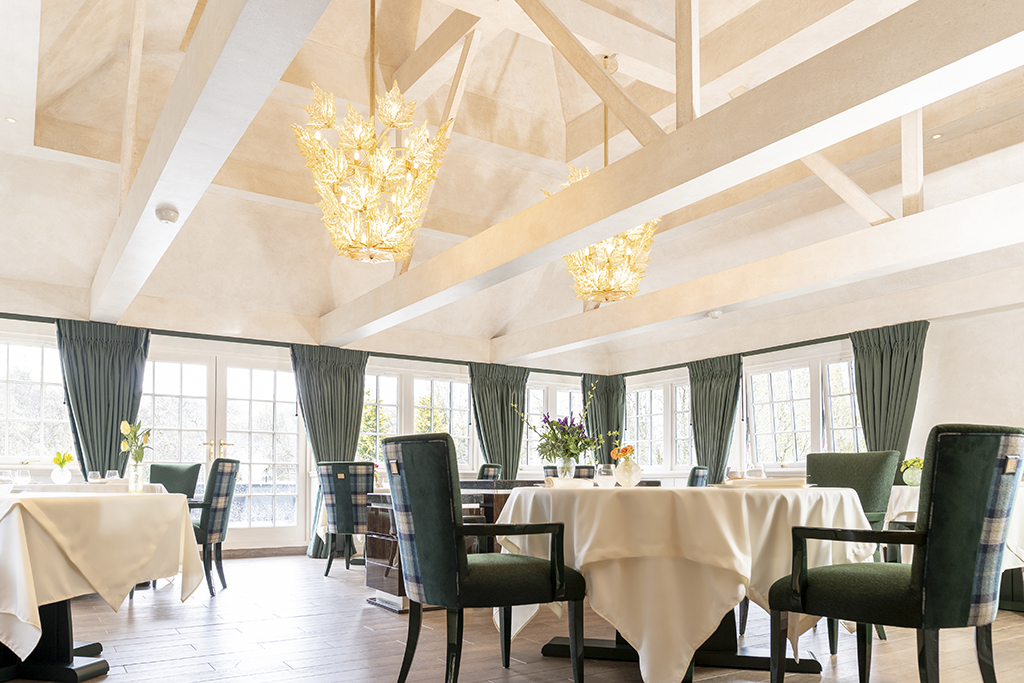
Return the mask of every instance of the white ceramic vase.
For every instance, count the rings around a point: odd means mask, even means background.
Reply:
[[[903,471],[903,480],[906,485],[911,486],[919,486],[921,481],[922,473],[922,469],[914,467],[909,467]]]
[[[50,475],[52,483],[59,485],[66,485],[71,481],[72,475],[71,471],[66,467],[58,467],[53,468]]]
[[[620,459],[615,469],[615,478],[617,483],[622,487],[628,488],[636,486],[642,478],[642,471],[639,465],[630,458]]]

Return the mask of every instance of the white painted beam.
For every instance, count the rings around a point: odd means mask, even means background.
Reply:
[[[0,151],[19,153],[31,149],[34,143],[34,132],[40,40],[41,0],[0,0],[0,95]],[[14,119],[14,123],[7,122],[7,118]]]
[[[801,159],[804,164],[820,179],[852,208],[873,226],[893,220],[892,216],[880,206],[861,188],[821,153],[816,152]]]
[[[1024,2],[1001,0],[967,6],[958,0],[920,0],[909,7],[697,119],[673,133],[460,244],[320,318],[321,342],[343,345],[404,322],[520,274],[648,220],[686,206],[855,135],[1024,64]]]
[[[541,30],[552,44],[643,146],[663,137],[665,133],[612,76],[606,72],[596,58],[540,0],[515,0]]]
[[[701,86],[700,49],[699,0],[675,0],[675,32],[676,123],[678,129],[700,115],[700,90]]]
[[[511,333],[492,340],[491,362],[516,363],[650,332],[669,326],[702,318],[709,310],[736,311],[1013,245],[1024,244],[1024,232],[1019,229],[1019,217],[1024,210],[1024,183],[808,246],[650,293],[612,306]],[[983,224],[987,228],[982,232],[965,230],[964,225]]]
[[[284,0],[222,0],[205,8],[191,45],[174,80],[135,179],[103,255],[91,288],[91,318],[98,321],[117,322],[128,308],[217,173],[273,89],[326,8],[330,0],[295,3]],[[166,205],[175,209],[180,217],[174,225],[161,224],[155,217],[155,209]]]
[[[118,214],[122,210],[137,169],[137,118],[146,10],[146,0],[133,0],[131,11],[131,31],[129,41],[125,102],[121,139]]]
[[[415,88],[416,84],[456,46],[479,21],[479,17],[456,9],[432,32],[414,52],[394,73],[393,80],[397,81],[400,89],[408,99],[421,100],[433,93],[439,83],[433,83],[425,88]],[[441,83],[449,79],[448,73],[443,73]]]
[[[917,109],[901,117],[901,170],[903,205],[903,215],[908,216],[924,210],[924,166],[923,162],[924,146],[924,135],[922,109]]]

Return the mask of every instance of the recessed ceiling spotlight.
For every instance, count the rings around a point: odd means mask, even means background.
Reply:
[[[11,117],[6,117],[6,119],[5,119],[7,122],[12,124],[17,123],[17,120],[15,118]]]
[[[938,139],[942,137],[942,135],[941,133],[937,133],[932,136],[932,139]]]
[[[715,320],[719,319],[722,315],[723,311],[719,309],[715,309],[708,312],[707,315],[710,318]]]

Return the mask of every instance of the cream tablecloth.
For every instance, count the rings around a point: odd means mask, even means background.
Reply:
[[[96,592],[116,611],[133,586],[140,581],[182,573],[181,600],[187,599],[204,578],[185,495],[172,494],[23,493],[0,496],[0,641],[23,659],[33,650],[41,634],[38,606]]]
[[[54,484],[30,484],[14,491],[28,493],[44,492],[49,493],[80,493],[103,494],[120,493],[125,494],[129,492],[127,483],[105,483],[87,484],[68,484],[64,485]],[[161,484],[147,484],[143,484],[143,493],[167,493],[166,488]]]
[[[589,604],[639,651],[641,674],[647,683],[679,683],[697,649],[718,626],[723,616],[745,596],[766,609],[769,586],[792,570],[791,527],[798,526],[865,528],[869,526],[855,492],[850,489],[784,489],[646,488],[628,489],[514,489],[497,523],[535,523],[557,521],[565,523],[564,562],[585,574]],[[808,542],[809,567],[861,561],[873,555],[870,544]],[[548,535],[499,538],[506,551],[546,558],[550,549]],[[818,620],[807,616],[791,624],[791,641]],[[515,633],[537,610],[514,610]]]

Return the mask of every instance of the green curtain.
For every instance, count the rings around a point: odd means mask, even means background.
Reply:
[[[56,323],[58,344],[65,383],[65,396],[76,454],[84,476],[90,470],[104,472],[115,468],[123,475],[128,456],[119,449],[122,438],[119,425],[123,419],[135,423],[141,401],[143,380],[150,338],[149,330],[97,322],[58,319]]]
[[[900,451],[900,463],[905,457],[918,395],[925,343],[929,321],[917,321],[855,332],[850,335],[854,351],[856,394],[867,447],[870,451],[891,450]],[[902,472],[897,469],[896,484],[902,484]]]
[[[518,474],[520,451],[524,427],[524,422],[520,412],[526,410],[526,389],[529,370],[525,368],[493,364],[469,363],[474,416],[484,458],[488,462],[502,465],[503,478],[516,479]]]
[[[355,460],[361,424],[364,399],[364,379],[368,353],[332,347],[292,344],[291,359],[296,378],[299,400],[309,442],[316,462]],[[321,494],[319,488],[307,556],[323,558],[327,555],[323,543],[315,532],[319,517]]]
[[[725,356],[688,363],[691,392],[691,408],[697,464],[708,467],[708,484],[722,483],[726,471],[734,428],[742,376],[742,361],[738,354]]]
[[[587,408],[585,428],[589,434],[606,434],[605,438],[596,455],[598,463],[613,463],[610,454],[617,440],[621,440],[623,434],[626,393],[626,384],[624,375],[603,376],[588,374],[583,374],[581,383],[584,396],[591,398]],[[611,432],[616,432],[618,436],[607,436]]]

